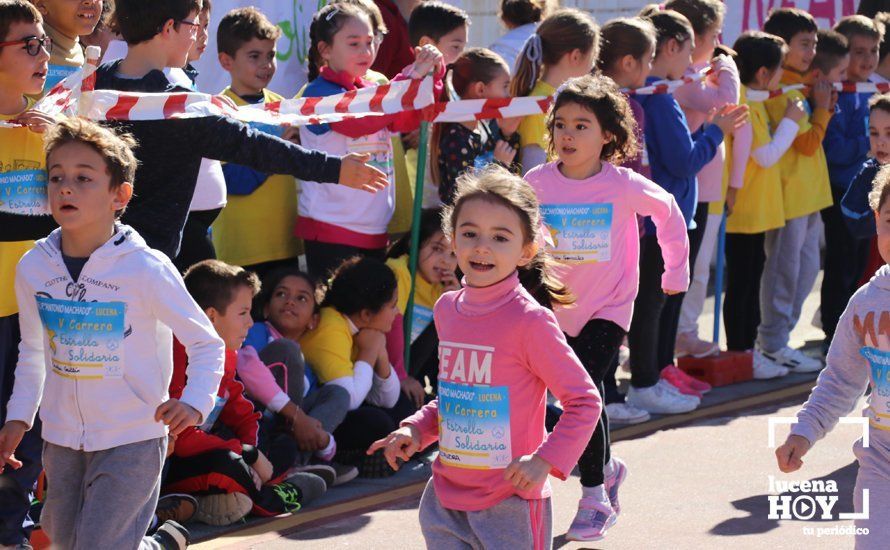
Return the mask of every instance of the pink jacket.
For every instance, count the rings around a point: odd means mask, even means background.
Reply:
[[[602,408],[600,396],[592,381],[569,346],[552,313],[538,304],[523,288],[515,272],[501,282],[485,288],[469,287],[443,295],[434,307],[434,319],[440,340],[439,397],[404,421],[420,430],[422,448],[438,440],[440,452],[433,466],[433,481],[438,498],[446,509],[469,511],[486,509],[514,495],[528,500],[550,497],[551,489],[547,481],[526,491],[520,491],[504,479],[504,470],[513,460],[533,453],[552,465],[551,474],[563,480],[570,474],[590,438]],[[547,435],[544,424],[547,389],[561,401],[564,411],[553,432]]]
[[[689,283],[689,247],[685,220],[674,198],[660,186],[633,171],[604,162],[598,174],[586,180],[572,180],[562,175],[556,161],[531,170],[525,178],[535,190],[541,206],[542,216],[554,241],[551,254],[564,265],[560,277],[577,298],[574,306],[557,308],[556,315],[563,330],[570,336],[577,336],[586,323],[593,318],[610,320],[628,331],[639,284],[639,230],[636,216],[650,216],[657,229],[657,238],[664,258],[665,270],[662,276],[662,285],[665,289],[685,291]]]
[[[740,80],[736,64],[728,57],[719,57],[716,62],[716,73],[700,81],[686,84],[675,91],[674,96],[686,115],[689,129],[693,133],[705,123],[712,109],[718,109],[726,104],[738,104],[740,95]],[[715,156],[698,174],[698,202],[708,202],[719,201],[722,196],[723,167],[725,158],[725,145],[721,144]],[[711,63],[697,63],[690,66],[687,75],[700,72]]]

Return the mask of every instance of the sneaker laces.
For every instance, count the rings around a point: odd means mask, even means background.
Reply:
[[[273,490],[285,505],[288,512],[295,512],[301,509],[301,503],[300,503],[302,496],[301,491],[293,484],[287,482],[283,482],[274,486],[273,485]]]

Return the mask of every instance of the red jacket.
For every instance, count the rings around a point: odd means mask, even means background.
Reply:
[[[256,445],[257,441],[259,413],[255,412],[253,404],[243,396],[244,387],[235,377],[237,356],[236,351],[226,349],[225,370],[217,396],[227,400],[218,414],[217,420],[232,431],[237,437],[227,440],[202,430],[197,427],[189,427],[178,436],[175,443],[174,455],[181,457],[193,456],[212,450],[224,448],[241,454],[243,444]],[[174,340],[174,368],[169,391],[171,398],[179,398],[186,383],[186,369],[188,361],[185,349],[178,340]]]
[[[379,8],[388,31],[378,50],[377,56],[371,68],[376,71],[384,74],[387,78],[392,79],[406,66],[414,62],[415,58],[414,50],[410,42],[407,23],[392,0],[375,0],[375,3]]]

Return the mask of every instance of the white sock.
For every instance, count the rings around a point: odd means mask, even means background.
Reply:
[[[615,472],[615,460],[611,459],[605,466],[603,470],[604,476],[606,478],[610,478],[614,476]]]
[[[323,449],[316,451],[316,456],[321,459],[325,461],[330,461],[333,457],[336,451],[336,442],[333,435],[329,434],[330,436],[328,445]]]
[[[593,498],[599,502],[609,502],[608,497],[603,484],[591,487],[582,486],[582,498]]]

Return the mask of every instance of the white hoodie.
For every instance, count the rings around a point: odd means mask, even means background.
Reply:
[[[164,254],[149,248],[135,230],[119,223],[113,236],[90,256],[77,281],[72,281],[61,254],[61,229],[56,229],[23,257],[16,269],[15,290],[20,312],[21,341],[13,393],[7,407],[7,420],[19,420],[31,426],[42,400],[43,439],[57,445],[90,452],[166,436],[166,426],[154,420],[155,409],[167,399],[172,372],[173,331],[189,354],[188,383],[180,400],[198,410],[204,419],[211,412],[224,369],[224,344],[207,318],[188,293],[178,272]]]

